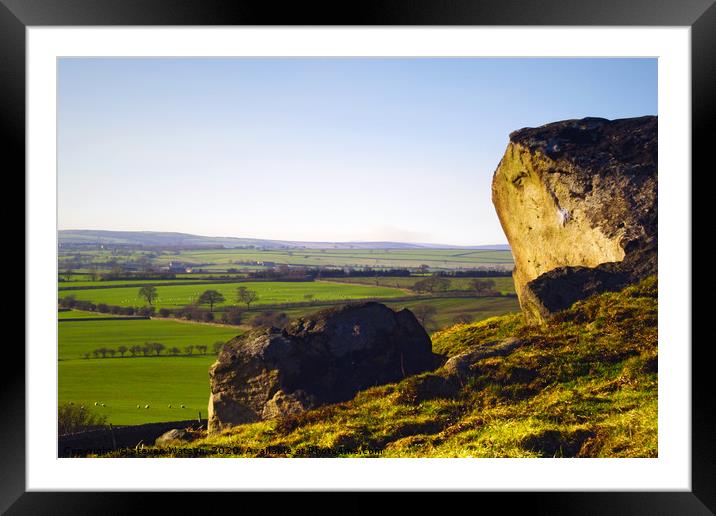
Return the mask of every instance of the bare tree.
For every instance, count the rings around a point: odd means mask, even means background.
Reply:
[[[156,353],[158,357],[165,348],[165,345],[161,343],[157,342],[151,342],[153,343],[149,343],[149,348]]]
[[[233,306],[228,308],[221,314],[221,322],[228,324],[237,325],[241,324],[243,316],[242,310],[239,307]]]
[[[412,289],[418,292],[428,292],[445,291],[449,289],[450,285],[450,280],[437,276],[430,276],[416,282],[412,287]]]
[[[420,305],[416,305],[412,310],[412,311],[422,326],[427,329],[427,327],[435,323],[435,316],[437,313],[437,309],[433,305],[427,304],[422,304]]]
[[[274,327],[282,329],[286,327],[289,324],[290,320],[286,313],[282,312],[268,311],[264,311],[254,317],[251,321],[251,325],[254,327]]]
[[[471,281],[470,285],[473,291],[478,294],[483,294],[493,292],[495,287],[495,281],[491,279],[475,279]]]
[[[247,309],[249,309],[251,303],[257,301],[259,298],[258,293],[254,290],[252,290],[242,286],[237,289],[237,301],[247,304]]]

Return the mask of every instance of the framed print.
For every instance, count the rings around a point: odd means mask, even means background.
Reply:
[[[663,3],[478,2],[362,4],[353,16],[312,5],[271,10],[258,3],[150,2],[140,8],[112,1],[1,2],[3,119],[13,171],[26,171],[26,348],[8,346],[3,403],[10,422],[3,430],[2,508],[10,513],[130,511],[158,493],[137,498],[135,491],[467,491],[541,507],[543,513],[712,514],[715,506],[713,426],[703,347],[691,343],[691,170],[702,165],[713,132],[716,12],[713,2]]]

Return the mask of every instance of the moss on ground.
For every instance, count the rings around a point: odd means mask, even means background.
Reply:
[[[657,283],[654,277],[616,293],[605,293],[577,303],[542,326],[528,326],[517,313],[475,323],[456,326],[433,335],[433,349],[447,358],[486,348],[510,336],[520,339],[521,345],[505,356],[481,357],[469,364],[464,374],[452,374],[445,367],[397,383],[368,389],[347,402],[321,407],[293,417],[239,426],[174,449],[119,450],[110,456],[165,456],[398,457],[657,457]]]

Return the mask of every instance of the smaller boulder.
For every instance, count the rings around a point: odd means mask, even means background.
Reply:
[[[196,439],[196,435],[185,429],[173,429],[166,432],[156,439],[154,445],[158,447],[167,446],[172,446],[192,441]]]
[[[412,313],[406,309],[397,312],[380,303],[366,302],[345,305],[321,311],[296,321],[285,328],[260,328],[236,338],[225,345],[209,372],[211,385],[208,414],[210,434],[235,425],[297,414],[320,405],[348,400],[361,390],[396,381],[435,368],[437,360],[432,351],[430,338]]]
[[[480,360],[491,357],[508,355],[512,350],[526,343],[525,341],[514,337],[510,337],[498,342],[492,343],[487,343],[480,346],[477,349],[459,354],[452,357],[444,364],[443,369],[447,375],[454,375],[462,377],[468,374],[471,365]]]

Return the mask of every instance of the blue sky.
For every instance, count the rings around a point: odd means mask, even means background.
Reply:
[[[616,118],[657,114],[657,59],[385,59],[363,58],[321,59],[292,58],[284,59],[110,59],[62,58],[58,66],[58,228],[175,231],[205,235],[317,241],[364,241],[385,240],[469,245],[507,243],[490,200],[490,181],[513,130],[565,119],[592,116]]]

